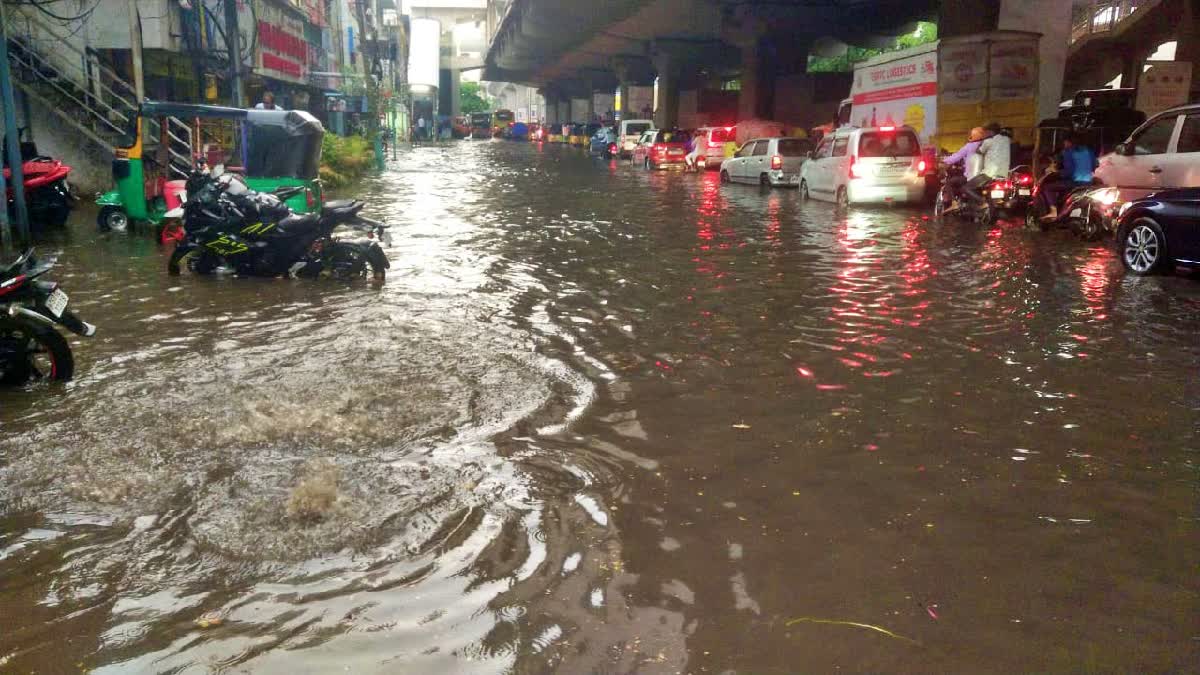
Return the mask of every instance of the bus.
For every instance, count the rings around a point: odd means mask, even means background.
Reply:
[[[509,134],[509,129],[515,121],[515,116],[512,110],[501,109],[493,112],[493,135],[497,137],[505,137]]]
[[[471,137],[475,139],[490,138],[492,134],[493,123],[492,114],[487,112],[474,112],[470,116]]]

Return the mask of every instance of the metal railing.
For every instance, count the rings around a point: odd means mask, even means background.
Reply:
[[[1070,43],[1073,44],[1090,35],[1110,32],[1118,28],[1119,24],[1132,16],[1139,10],[1151,5],[1159,4],[1157,0],[1093,0],[1088,5],[1076,7],[1073,16]]]
[[[9,57],[18,86],[96,142],[109,144],[130,132],[139,108],[135,87],[114,70],[100,62],[98,55],[77,45],[74,31],[44,20],[33,11],[18,5],[8,5]],[[170,117],[167,130],[170,141],[170,168],[172,173],[186,178],[192,163],[192,131],[187,123]],[[161,131],[156,120],[148,120],[145,132],[156,138]]]

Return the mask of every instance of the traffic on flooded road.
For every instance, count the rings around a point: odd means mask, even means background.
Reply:
[[[1186,272],[1141,277],[1124,271],[1119,247],[1002,215],[988,222],[933,216],[932,206],[855,204],[893,190],[908,195],[921,158],[878,160],[879,191],[805,195],[797,141],[773,136],[750,144],[749,160],[765,157],[767,183],[718,170],[648,171],[687,163],[665,131],[627,125],[602,146],[484,140],[412,147],[352,190],[369,222],[388,223],[386,279],[267,278],[186,267],[167,275],[173,248],[123,231],[99,232],[86,204],[37,246],[58,259],[52,276],[70,292],[70,308],[100,327],[92,338],[63,333],[74,353],[74,379],[0,389],[0,670],[19,672],[641,672],[645,673],[1183,671],[1195,664],[1197,383],[1200,284]],[[574,133],[549,125],[547,138]]]

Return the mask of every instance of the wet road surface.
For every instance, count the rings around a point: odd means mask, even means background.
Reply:
[[[375,213],[396,224],[387,284],[166,276],[166,254],[145,237],[97,236],[83,211],[70,232],[41,246],[63,251],[55,272],[81,316],[101,326],[95,340],[74,340],[78,379],[66,386],[0,392],[0,666],[15,672],[660,672],[1183,672],[1200,662],[1197,483],[1200,412],[1200,281],[1186,276],[1126,278],[1110,251],[1060,235],[923,220],[919,211],[850,209],[847,214],[787,192],[718,184],[716,175],[651,174],[563,147],[492,142],[414,148],[360,188]]]

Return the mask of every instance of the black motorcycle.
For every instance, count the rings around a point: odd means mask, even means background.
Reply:
[[[996,220],[996,209],[986,192],[983,200],[975,200],[966,195],[963,188],[956,189],[949,184],[949,180],[964,176],[964,169],[959,164],[941,166],[939,177],[941,186],[935,199],[934,208],[934,216],[939,219],[951,215],[974,221],[986,227]]]
[[[56,282],[39,280],[52,267],[52,263],[36,260],[32,249],[28,249],[12,263],[6,266],[0,265],[0,384],[15,385],[42,379],[65,381],[71,379],[74,371],[74,360],[68,343],[54,326],[59,325],[81,336],[94,336],[95,327],[81,320],[67,307],[69,298]]]
[[[238,176],[226,174],[216,178],[203,171],[197,171],[189,178],[181,214],[187,238],[174,251],[168,264],[168,273],[179,274],[184,263],[195,273],[209,274],[224,266],[243,276],[281,276],[353,278],[364,276],[369,270],[375,280],[382,281],[390,264],[379,242],[390,243],[386,225],[359,215],[365,204],[352,200],[328,202],[319,214],[296,214],[283,202],[302,188],[285,188],[271,194],[251,191]],[[339,227],[359,233],[359,237],[333,236]]]

